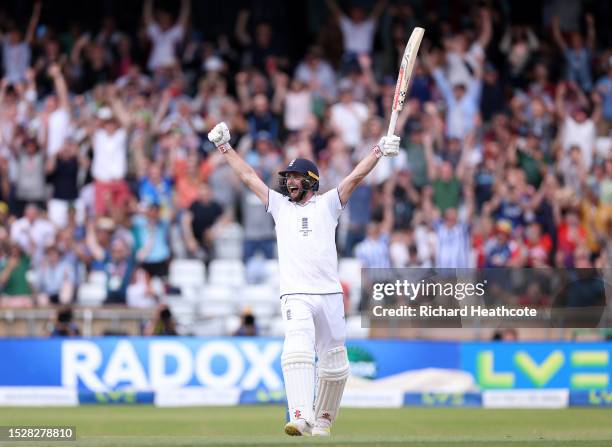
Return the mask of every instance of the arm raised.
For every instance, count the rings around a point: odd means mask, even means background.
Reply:
[[[208,135],[209,140],[218,148],[220,152],[224,154],[227,161],[230,166],[244,184],[255,193],[255,194],[266,207],[268,206],[268,187],[261,179],[250,165],[243,160],[229,144],[230,136],[229,130],[225,123],[218,123]]]
[[[145,0],[143,7],[143,16],[142,18],[145,25],[147,27],[155,23],[153,7],[153,0]]]
[[[191,0],[181,0],[181,8],[179,14],[178,21],[178,25],[185,29],[188,27],[191,10]]]
[[[33,41],[35,34],[36,28],[38,24],[42,7],[41,1],[36,1],[34,4],[32,14],[28,26],[25,37],[25,41],[29,44]]]
[[[70,111],[69,93],[66,81],[62,73],[60,65],[54,63],[49,67],[48,72],[49,76],[53,79],[55,90],[59,103],[60,107]]]
[[[378,144],[373,148],[372,152],[362,159],[348,176],[342,181],[338,187],[339,196],[342,205],[346,204],[355,189],[372,170],[376,165],[380,156],[396,156],[399,151],[400,138],[394,135],[390,137],[385,136],[381,138]]]

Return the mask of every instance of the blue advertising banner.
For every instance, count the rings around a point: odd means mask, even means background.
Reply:
[[[150,400],[150,396],[137,393],[192,387],[214,390],[230,390],[244,402],[281,402],[284,397],[280,359],[283,340],[272,338],[227,337],[223,338],[162,337],[106,337],[99,338],[0,339],[0,387],[60,387],[95,393],[86,399],[93,401]],[[352,375],[360,379],[377,380],[394,377],[395,383],[412,384],[411,373],[429,374],[430,370],[451,380],[473,376],[474,386],[464,390],[525,389],[568,389],[572,391],[610,391],[612,343],[577,343],[565,342],[531,343],[471,343],[382,340],[352,340],[347,343]],[[593,405],[606,404],[612,400],[609,394],[601,394],[580,398]],[[431,405],[448,403],[441,395],[433,395]],[[205,398],[232,399],[229,395],[207,394]],[[456,396],[447,401],[451,406]],[[417,393],[422,390],[406,388]],[[118,391],[125,394],[107,394]]]
[[[404,406],[435,407],[455,407],[459,408],[464,407],[480,407],[482,404],[482,397],[480,393],[475,393],[471,392],[469,393],[405,393],[404,398]]]
[[[569,406],[574,406],[606,407],[612,407],[612,392],[593,390],[591,391],[575,391],[570,393],[569,398]]]
[[[282,350],[282,340],[270,338],[197,338],[185,337],[131,338],[107,337],[97,338],[7,339],[0,339],[0,356],[3,360],[3,366],[0,370],[0,387],[51,386],[80,389],[102,394],[93,394],[90,400],[137,399],[141,396],[103,394],[115,391],[141,392],[172,388],[201,387],[216,389],[237,389],[247,393],[243,399],[261,401],[280,401],[283,388],[280,358]],[[379,379],[408,371],[432,368],[458,369],[460,362],[460,344],[454,343],[360,340],[347,343],[353,375],[368,379]]]
[[[612,371],[612,343],[574,343],[570,342],[510,343],[498,342],[500,343],[464,343],[461,347],[461,369],[470,373],[474,376],[476,383],[480,389],[520,389],[563,388],[573,390],[609,390]]]
[[[113,405],[121,405],[150,404],[154,404],[155,396],[154,392],[120,391],[99,392],[85,391],[79,392],[78,396],[79,404],[84,405],[96,404]]]

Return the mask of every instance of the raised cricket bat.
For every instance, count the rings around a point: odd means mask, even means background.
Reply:
[[[394,135],[397,120],[400,111],[402,110],[409,86],[419,47],[421,43],[425,30],[417,26],[413,31],[406,46],[401,62],[392,106],[392,111],[387,135],[390,136]]]

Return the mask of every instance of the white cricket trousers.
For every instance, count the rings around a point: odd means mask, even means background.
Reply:
[[[309,351],[314,350],[319,359],[331,349],[345,345],[346,333],[343,293],[332,294],[320,295],[300,294],[284,296],[281,300],[281,308],[283,319],[285,323],[285,346],[287,346],[287,338],[297,333],[304,335],[301,339],[307,338],[309,346],[302,346]]]

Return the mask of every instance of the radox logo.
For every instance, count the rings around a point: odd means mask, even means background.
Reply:
[[[110,348],[85,340],[71,340],[62,342],[61,353],[61,384],[66,387],[78,387],[97,392],[106,392],[118,389],[129,389],[139,391],[155,390],[197,385],[214,388],[240,388],[246,390],[262,387],[268,390],[282,389],[282,382],[278,365],[282,344],[278,342],[259,343],[244,341],[240,342],[218,341],[189,344],[167,340],[159,340],[146,343],[138,343],[127,340],[120,340]]]
[[[578,345],[565,344],[560,346],[539,344],[512,344],[494,349],[475,349],[466,348],[464,355],[464,367],[473,373],[479,386],[483,389],[536,388],[568,388],[574,390],[608,390],[611,369],[609,349],[601,349],[602,345],[597,349],[582,348]]]

